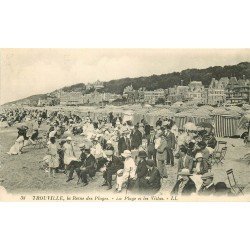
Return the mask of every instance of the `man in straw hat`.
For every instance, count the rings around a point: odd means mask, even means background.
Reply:
[[[105,153],[106,157],[104,165],[104,170],[103,174],[104,182],[102,185],[102,186],[106,186],[108,187],[107,190],[112,189],[112,175],[116,174],[118,170],[123,168],[123,164],[119,158],[115,156],[114,155],[114,147],[112,146],[110,146],[106,148]]]
[[[189,169],[181,169],[181,170],[178,174],[178,179],[172,191],[171,192],[172,195],[179,195],[186,196],[190,195],[194,193],[196,193],[196,188],[195,184],[191,178],[189,177],[193,175],[190,173]]]
[[[210,172],[206,173],[201,176],[201,178],[203,182],[203,183],[199,191],[198,192],[199,195],[207,196],[212,195],[215,193],[215,186],[213,182],[214,176],[214,174]]]

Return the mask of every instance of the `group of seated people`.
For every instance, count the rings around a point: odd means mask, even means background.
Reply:
[[[72,143],[72,138],[67,136],[66,141],[60,142],[60,147],[56,150],[55,138],[51,137],[48,147],[47,154],[51,158],[47,158],[50,171],[54,177],[55,170],[59,171],[61,168],[67,176],[67,182],[74,180],[74,173],[77,177],[77,184],[81,184],[84,186],[88,185],[90,181],[94,178],[97,172],[101,172],[104,180],[102,186],[107,188],[107,190],[112,189],[114,182],[114,177],[115,179],[117,192],[121,192],[124,189],[132,191],[136,193],[144,193],[144,192],[152,194],[157,193],[161,187],[161,177],[154,160],[148,159],[145,151],[141,151],[140,150],[135,160],[132,156],[131,151],[126,150],[119,156],[114,155],[114,148],[111,144],[105,148],[103,157],[96,159],[91,152],[91,145],[83,143],[79,145],[80,154],[79,158],[76,158]]]
[[[23,126],[17,127],[17,137],[14,144],[13,145],[7,153],[10,155],[19,155],[21,154],[24,147],[30,144],[36,144],[39,134],[38,128],[33,128],[31,135],[29,135],[28,137],[27,132],[29,128],[27,126]]]
[[[112,180],[116,175],[116,181],[117,191],[119,192],[125,187],[130,190],[153,192],[157,192],[161,187],[162,181],[168,177],[169,168],[176,167],[178,180],[172,193],[175,194],[187,193],[187,186],[191,194],[195,189],[195,193],[199,193],[201,189],[204,185],[203,181],[206,175],[211,175],[211,166],[209,159],[216,147],[217,141],[212,131],[201,129],[198,131],[187,131],[178,128],[172,119],[160,119],[156,122],[156,126],[150,126],[145,119],[134,125],[130,122],[122,122],[119,116],[114,117],[112,113],[105,119],[100,119],[96,122],[92,121],[89,116],[84,118],[74,115],[68,116],[55,112],[48,117],[46,113],[35,113],[39,117],[43,117],[51,120],[51,124],[47,133],[48,145],[47,156],[47,160],[49,168],[49,173],[55,177],[55,172],[63,172],[67,174],[67,182],[72,180],[75,172],[78,178],[78,183],[82,183],[85,187],[98,171],[102,172],[104,180],[103,186],[107,186],[108,190],[112,188]],[[18,130],[18,137],[15,150],[10,150],[10,154],[20,153],[25,140],[29,140],[34,143],[38,136],[39,122],[35,129],[33,129],[31,136],[27,136],[27,127]],[[76,158],[75,150],[70,137],[80,133],[87,140],[79,146],[81,153],[80,157]]]

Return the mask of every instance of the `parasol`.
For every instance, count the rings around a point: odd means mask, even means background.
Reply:
[[[197,128],[195,124],[191,122],[189,122],[185,124],[184,127],[186,130],[194,131],[198,129]]]

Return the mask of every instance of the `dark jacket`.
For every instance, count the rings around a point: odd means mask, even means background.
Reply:
[[[165,136],[167,143],[167,148],[174,149],[175,147],[176,140],[175,139],[175,135],[170,131],[169,133],[165,135]]]
[[[107,144],[107,140],[105,138],[101,138],[100,144],[104,150],[105,149],[106,149]]]
[[[162,126],[162,120],[157,120],[156,124],[156,128],[158,126]]]
[[[189,179],[183,188],[181,195],[185,195],[186,196],[191,195],[191,194],[196,192],[196,187],[194,182],[189,177]],[[175,185],[172,191],[171,192],[172,195],[178,195],[179,186],[181,182],[181,180],[178,180]]]
[[[148,183],[145,177],[148,175],[148,169],[146,165],[146,160],[142,160],[137,164],[136,175],[137,173],[137,178],[134,184],[134,186],[133,188],[135,192],[140,193],[144,193],[148,187]]]
[[[123,150],[129,150],[131,149],[130,144],[130,139],[124,137],[120,137],[118,141],[118,153],[119,155],[125,151]]]
[[[150,179],[148,181],[148,188],[154,190],[159,190],[161,187],[161,176],[159,171],[156,167],[154,168],[150,171],[149,170],[149,175]]]
[[[145,132],[145,135],[149,135],[150,133],[150,125],[148,124],[146,124],[144,128]]]
[[[166,151],[167,143],[165,138],[163,137],[161,140],[160,144],[156,151],[157,152],[156,155],[156,160],[161,161],[165,161],[166,157]]]
[[[148,169],[146,165],[146,160],[143,160],[139,162],[137,166],[136,172],[137,176],[137,179],[144,178],[146,177],[148,173]]]
[[[213,148],[214,150],[217,144],[217,141],[215,137],[213,136],[211,136],[207,141],[207,146]]]
[[[117,158],[119,157],[113,155],[112,158],[112,160],[108,162],[108,161],[109,160],[105,159],[106,162],[105,163],[107,168],[107,172],[108,171],[114,172],[114,173],[120,169],[123,169],[124,167],[123,163],[120,158]]]
[[[154,143],[155,139],[155,135],[153,134],[154,135],[149,134],[146,136],[147,142],[147,148],[148,152],[154,152],[155,150],[155,141]]]
[[[131,149],[138,148],[139,148],[139,147],[142,143],[142,133],[138,130],[134,131],[131,134]]]
[[[199,191],[198,192],[199,195],[203,195],[206,196],[215,194],[215,186],[213,183],[210,187],[206,188],[206,187],[202,185]]]
[[[96,170],[96,162],[95,157],[91,154],[88,156],[87,156],[83,164],[84,168],[85,166],[88,172],[90,177],[91,177],[95,176]]]
[[[87,155],[85,152],[81,152],[79,159],[82,164],[85,162]]]

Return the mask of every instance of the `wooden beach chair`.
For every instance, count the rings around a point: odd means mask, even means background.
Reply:
[[[236,182],[234,174],[233,169],[230,169],[226,171],[228,180],[229,182],[230,187],[234,194],[240,194],[244,195],[243,191],[244,187],[237,184],[237,182]]]
[[[219,141],[218,140],[217,145],[214,151],[210,156],[208,160],[208,163],[212,166],[216,164],[218,166],[220,163],[221,165],[225,162],[222,161],[224,161],[227,150],[227,142],[225,141]]]
[[[217,145],[215,149],[215,151],[220,151],[223,149],[221,148],[227,147],[227,142],[225,141],[219,141],[218,140]]]

